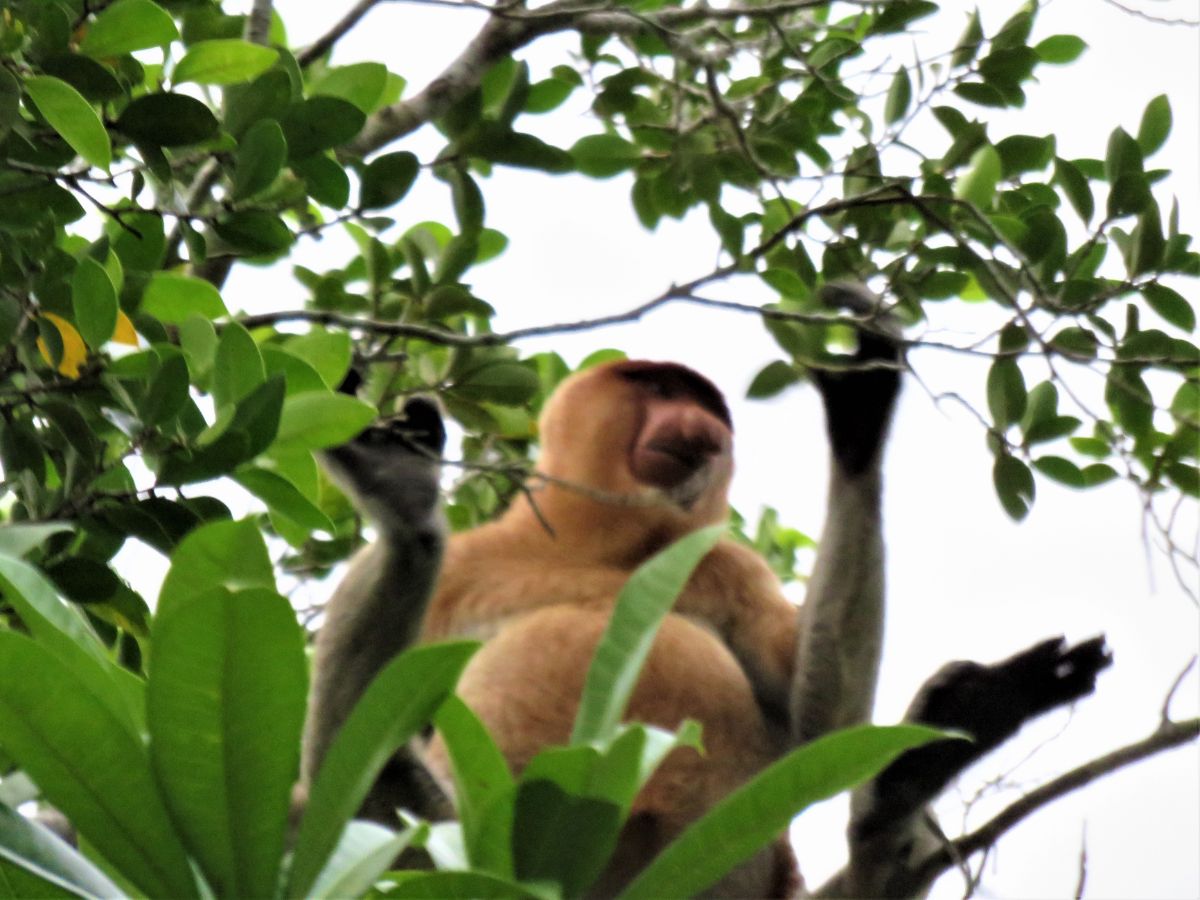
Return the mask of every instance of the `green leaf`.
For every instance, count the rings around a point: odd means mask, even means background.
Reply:
[[[1152,431],[1153,417],[1153,397],[1140,372],[1130,366],[1114,366],[1109,370],[1106,381],[1105,399],[1118,423],[1135,439],[1147,436]]]
[[[147,426],[161,426],[175,417],[183,407],[189,396],[189,371],[184,357],[177,353],[165,358],[151,381],[144,397],[139,406],[140,417]]]
[[[1111,466],[1101,463],[1096,463],[1084,467],[1083,472],[1088,487],[1093,487],[1118,478],[1118,473]]]
[[[74,530],[75,526],[72,522],[60,522],[26,523],[16,524],[7,522],[0,526],[0,556],[18,560],[56,534]]]
[[[997,456],[993,469],[993,482],[998,497],[1006,513],[1016,521],[1020,521],[1026,517],[1035,497],[1035,488],[1033,476],[1028,467],[1023,461],[1006,453]]]
[[[649,559],[635,571],[618,596],[611,619],[598,645],[588,672],[580,705],[571,736],[571,744],[577,745],[610,739],[617,728],[659,627],[695,568],[726,531],[725,525],[715,525],[689,534]]]
[[[1075,165],[1061,158],[1056,158],[1054,162],[1054,181],[1061,186],[1069,201],[1084,223],[1090,222],[1095,210],[1094,199],[1088,181]]]
[[[172,147],[198,144],[217,135],[220,126],[213,113],[203,102],[187,95],[175,93],[151,93],[133,100],[120,115],[114,124],[116,128],[136,142],[158,147]]]
[[[287,351],[308,363],[318,374],[328,388],[335,389],[340,385],[349,370],[352,354],[352,340],[345,331],[327,331],[318,327],[304,334],[289,337],[284,346]]]
[[[326,514],[314,504],[288,479],[267,469],[252,467],[239,470],[234,476],[234,480],[265,503],[273,513],[284,517],[307,531],[321,530],[333,535],[335,527]]]
[[[270,186],[283,168],[287,155],[287,148],[282,129],[274,119],[263,119],[251,126],[240,140],[235,159],[232,198],[236,201],[248,198]]]
[[[0,865],[6,863],[17,866],[41,880],[42,884],[35,888],[39,897],[51,886],[64,890],[67,896],[91,898],[121,897],[122,892],[91,862],[45,827],[0,804]],[[26,896],[33,896],[33,892],[24,892]]]
[[[365,114],[351,102],[333,96],[315,96],[291,106],[283,115],[281,123],[289,148],[289,159],[294,160],[302,159],[325,150],[337,147],[349,141],[361,130],[366,120]]]
[[[512,804],[515,786],[507,761],[475,714],[456,696],[450,696],[439,710],[434,721],[447,749],[454,777],[456,807],[461,824],[468,858],[472,866],[507,877],[513,874],[512,845]]]
[[[800,381],[801,376],[793,365],[781,360],[777,360],[770,363],[758,372],[747,390],[747,397],[751,399],[763,399],[775,396],[790,386]]]
[[[478,900],[545,900],[545,895],[525,888],[521,885],[484,872],[460,871],[414,871],[410,870],[392,874],[389,878],[397,883],[385,892],[389,900],[444,900],[448,898],[474,898]]]
[[[131,685],[141,685],[131,674],[116,667],[88,621],[77,606],[63,601],[55,588],[41,572],[19,559],[0,556],[0,584],[5,600],[16,612],[28,633],[82,680],[92,686],[97,696],[124,725],[130,734],[137,734],[141,727],[141,698]]]
[[[72,149],[87,162],[108,171],[112,160],[112,146],[108,133],[93,107],[75,88],[60,79],[47,75],[34,75],[24,79],[25,89],[38,111]]]
[[[295,241],[295,236],[280,217],[265,209],[244,209],[233,213],[214,223],[213,228],[219,236],[236,250],[253,255],[275,255],[289,249]]]
[[[354,814],[387,761],[424,726],[450,694],[463,668],[478,646],[473,641],[425,645],[404,652],[389,663],[370,684],[333,741],[310,790],[308,803],[297,835],[286,896],[306,896],[349,819]]]
[[[215,356],[212,391],[213,399],[218,411],[236,403],[246,397],[266,380],[265,367],[257,345],[247,330],[239,322],[230,322],[222,328]]]
[[[228,132],[239,139],[252,124],[266,118],[277,119],[292,100],[292,83],[287,72],[280,68],[269,70],[249,84],[233,86],[225,91],[225,110],[224,125]]]
[[[1151,201],[1138,217],[1138,221],[1131,236],[1130,249],[1127,255],[1127,266],[1131,275],[1141,275],[1154,270],[1160,265],[1165,247],[1165,239],[1163,234],[1161,221],[1157,205]]]
[[[150,48],[165,46],[179,39],[179,33],[171,16],[162,6],[149,0],[118,0],[98,14],[88,27],[80,46],[82,52],[94,58],[106,58]]]
[[[967,170],[959,176],[954,185],[954,196],[968,202],[983,210],[990,208],[1002,171],[1002,164],[999,154],[993,146],[985,145],[973,154]]]
[[[362,171],[359,204],[360,209],[381,209],[391,206],[403,198],[411,188],[418,174],[420,165],[416,156],[406,150],[377,156]]]
[[[1169,135],[1172,125],[1172,113],[1168,97],[1163,93],[1151,100],[1145,109],[1140,123],[1136,140],[1143,156],[1149,156],[1161,148]]]
[[[638,147],[615,134],[605,134],[587,136],[576,142],[569,151],[578,171],[592,178],[605,178],[614,176],[633,167],[641,159],[641,152]]]
[[[71,290],[75,324],[81,336],[92,350],[98,349],[112,337],[117,323],[118,304],[116,290],[105,268],[91,257],[84,257],[79,261],[72,278]]]
[[[723,799],[650,863],[619,896],[623,899],[694,896],[784,832],[792,818],[803,808],[835,795],[871,777],[906,750],[945,736],[942,732],[918,725],[885,726],[860,726],[829,734],[798,748],[754,777],[749,783]]]
[[[172,80],[174,84],[193,82],[200,84],[227,85],[251,80],[271,67],[279,57],[276,50],[240,39],[215,39],[197,42],[191,46],[172,72]]]
[[[463,169],[454,168],[449,174],[454,212],[462,233],[478,234],[483,226],[485,207],[482,193],[474,179]]]
[[[1076,35],[1068,34],[1058,34],[1046,38],[1035,45],[1033,49],[1042,62],[1059,65],[1068,64],[1075,61],[1087,48],[1087,43]]]
[[[363,431],[378,416],[375,407],[347,395],[331,393],[307,392],[285,398],[274,446],[278,448],[316,450],[345,443]]]
[[[549,112],[557,108],[567,99],[577,86],[575,83],[557,78],[549,78],[531,84],[524,105],[524,112],[531,114],[540,114]]]
[[[1019,421],[1024,414],[1026,406],[1026,389],[1023,374],[1015,359],[1003,358],[995,361],[989,371],[987,382],[987,393],[988,405],[994,422],[998,428],[1003,429]]]
[[[349,203],[351,184],[345,169],[337,162],[322,154],[317,154],[301,160],[291,162],[290,167],[298,175],[303,178],[308,195],[320,203],[334,209],[341,209]]]
[[[416,829],[409,829],[397,834],[384,827],[368,821],[351,821],[347,826],[308,895],[313,898],[341,898],[366,896],[372,893],[371,888],[383,873],[392,867],[397,857],[411,842]]]
[[[298,776],[301,729],[304,721],[307,678],[303,633],[287,600],[270,590],[253,589],[236,592],[216,587],[168,607],[156,617],[154,627],[154,663],[146,692],[151,761],[183,840],[217,896],[268,897],[275,892],[287,828],[291,788]]]
[[[964,66],[971,62],[976,56],[984,38],[978,9],[975,9],[970,16],[967,26],[957,43],[951,58],[951,67],[958,68]]]
[[[275,591],[274,572],[260,531],[252,519],[239,521],[217,521],[204,524],[190,532],[178,545],[171,557],[171,564],[159,594],[156,615],[160,617],[174,607],[184,605],[197,596],[217,588],[224,588],[233,592],[256,588]]]
[[[363,62],[329,69],[313,81],[309,88],[309,94],[337,97],[353,104],[366,114],[372,113],[379,105],[388,80],[388,70],[383,64],[374,62]]]
[[[1126,132],[1120,128],[1116,128],[1110,135],[1104,163],[1105,175],[1110,184],[1115,186],[1120,177],[1126,175],[1143,175],[1143,153],[1138,143]]]
[[[1191,303],[1173,289],[1153,281],[1142,288],[1142,293],[1150,307],[1166,321],[1186,332],[1192,332],[1196,326],[1196,312]]]
[[[1054,157],[1055,138],[1051,136],[1041,138],[1027,135],[1012,135],[994,145],[1001,159],[1003,175],[1009,177],[1025,172],[1040,171],[1046,168]]]
[[[453,391],[460,398],[478,402],[488,402],[512,406],[524,404],[537,395],[542,386],[536,372],[526,365],[511,361],[489,362],[465,373],[454,384]]]
[[[533,135],[514,131],[498,126],[480,128],[476,137],[469,145],[470,151],[492,162],[553,173],[569,172],[575,167],[569,152],[547,143]]]
[[[226,411],[219,421],[226,424],[203,435],[204,440],[189,454],[169,454],[159,471],[158,480],[159,485],[178,485],[205,480],[229,473],[242,463],[256,456],[268,447],[276,434],[285,393],[284,376],[273,375],[236,403],[231,421]]]
[[[580,897],[601,872],[616,843],[621,823],[621,810],[616,804],[600,798],[568,792],[552,780],[523,778],[516,797],[513,822],[514,842],[513,852],[515,874],[522,882],[556,884],[563,897]]]
[[[142,297],[141,309],[165,323],[179,325],[192,315],[199,315],[208,320],[227,316],[228,312],[216,287],[204,279],[162,272],[157,272],[151,276]]]
[[[22,635],[6,630],[0,633],[0,725],[5,751],[32,777],[47,798],[71,821],[84,839],[137,888],[151,896],[198,897],[188,860],[155,784],[145,746],[95,693],[105,686],[88,682],[53,656],[47,648]]]
[[[912,85],[906,68],[899,68],[896,73],[890,85],[885,104],[885,119],[890,125],[902,119],[907,112],[912,100]]]
[[[1079,488],[1087,486],[1084,474],[1074,463],[1067,459],[1055,456],[1043,456],[1033,461],[1034,468],[1051,479],[1070,487]]]

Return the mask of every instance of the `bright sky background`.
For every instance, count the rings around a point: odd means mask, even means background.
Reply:
[[[1138,496],[1123,481],[1082,494],[1039,480],[1035,510],[1019,527],[1008,520],[991,491],[991,463],[978,422],[952,407],[939,408],[911,381],[900,403],[886,470],[889,618],[877,721],[897,721],[919,683],[949,659],[998,660],[1044,637],[1062,633],[1075,640],[1105,632],[1117,658],[1092,699],[1026,730],[1005,755],[990,756],[941,806],[943,826],[953,834],[981,781],[1004,773],[1003,786],[971,812],[974,826],[1045,778],[1152,732],[1169,686],[1199,647],[1197,609],[1179,589],[1159,552],[1144,545]],[[483,183],[489,225],[510,236],[510,248],[499,259],[469,273],[477,293],[499,308],[498,329],[565,321],[628,309],[714,266],[717,247],[703,215],[645,233],[632,216],[627,178],[599,182],[500,168]],[[1135,766],[1058,802],[1004,838],[989,867],[980,896],[1027,897],[1073,896],[1084,843],[1087,848],[1087,897],[1200,897],[1200,756],[1195,745]],[[1101,155],[1112,126],[1135,131],[1146,102],[1163,91],[1171,96],[1175,124],[1171,139],[1153,163],[1176,170],[1168,189],[1181,198],[1185,231],[1200,231],[1200,72],[1197,29],[1151,24],[1100,0],[1057,0],[1042,12],[1034,39],[1061,32],[1080,33],[1092,49],[1074,66],[1040,68],[1025,109],[1008,115],[985,110],[994,140],[1008,133],[1057,134],[1060,156]],[[780,352],[750,316],[680,307],[659,312],[637,325],[526,342],[525,351],[556,350],[573,364],[598,346],[618,346],[633,355],[684,361],[710,375],[734,402],[739,464],[733,503],[753,520],[764,503],[779,508],[783,521],[816,536],[823,516],[825,449],[819,406],[810,388],[796,389],[769,403],[741,401],[753,373]],[[451,59],[480,24],[478,12],[388,2],[337,47],[334,63],[378,59],[408,79],[410,95]],[[803,872],[814,887],[840,865],[845,804],[834,801],[805,815],[795,828]],[[301,305],[303,291],[285,271],[238,268],[225,293],[231,307],[254,312]],[[983,368],[979,361],[926,352],[911,359],[921,378],[936,390],[957,390],[982,407]],[[279,0],[293,46],[324,32],[348,5]],[[445,186],[426,177],[397,211],[402,223],[452,218]],[[566,145],[596,125],[570,110],[517,123]],[[342,264],[349,244],[332,237],[300,245],[290,260],[314,268]],[[554,38],[521,53],[537,78],[577,45],[570,38]],[[1197,18],[1198,3],[1140,0],[1142,8],[1158,16]],[[1195,716],[1200,687],[1194,670],[1175,697],[1173,715]],[[442,144],[428,127],[402,143],[427,162]],[[948,35],[933,35],[945,48],[962,29],[969,5],[947,17]],[[985,25],[994,25],[1017,8],[1009,2],[985,5]],[[951,873],[936,888],[934,897],[962,896],[962,879]],[[772,298],[713,288],[711,295],[756,303]],[[1195,539],[1195,505],[1184,539]]]

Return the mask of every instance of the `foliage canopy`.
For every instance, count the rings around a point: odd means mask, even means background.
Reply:
[[[298,837],[307,854],[282,882],[287,805],[303,713],[303,634],[275,580],[324,573],[361,543],[360,522],[315,466],[311,451],[344,442],[411,393],[436,392],[467,435],[447,510],[456,529],[486,521],[535,475],[527,466],[540,403],[569,370],[557,353],[522,354],[513,341],[573,325],[498,334],[491,323],[504,298],[476,296],[471,270],[504,252],[508,238],[486,222],[485,186],[496,166],[623,181],[644,228],[702,209],[723,255],[712,272],[670,288],[628,318],[664,303],[709,303],[704,287],[737,279],[766,285],[774,300],[757,311],[781,350],[752,381],[750,397],[771,397],[838,359],[852,321],[817,305],[820,285],[845,278],[871,283],[910,330],[909,344],[987,357],[985,430],[999,503],[1016,520],[1027,515],[1041,478],[1083,489],[1125,477],[1149,499],[1199,495],[1200,365],[1193,293],[1200,262],[1153,160],[1172,130],[1169,98],[1151,98],[1136,129],[1119,128],[1088,158],[1062,158],[1054,134],[999,133],[988,111],[1021,107],[1042,66],[1070,65],[1086,48],[1077,35],[1037,33],[1037,4],[1020,5],[992,29],[976,11],[954,44],[914,58],[910,32],[944,11],[936,2],[831,3],[803,0],[712,7],[661,0],[553,3],[497,13],[435,83],[415,92],[382,62],[334,63],[337,30],[311,48],[293,48],[269,3],[235,16],[213,0],[12,0],[0,12],[0,511],[0,772],[19,767],[74,819],[101,868],[66,852],[0,803],[0,884],[19,894],[54,886],[85,895],[198,893],[192,862],[218,895],[362,892],[408,841],[424,842],[447,867],[473,870],[396,878],[391,892],[510,896],[581,891],[605,860],[564,857],[547,822],[593,822],[595,848],[605,848],[633,794],[599,790],[604,767],[635,772],[694,734],[613,728],[622,706],[616,682],[598,684],[578,741],[516,784],[498,778],[489,739],[463,705],[448,699],[469,645],[417,649],[392,665],[315,801]],[[461,849],[424,825],[399,835],[360,822],[343,831],[365,777],[435,713],[460,770]],[[328,271],[292,265],[303,307],[246,315],[221,290],[230,266],[297,259],[305,243],[334,228],[348,232],[359,253]],[[845,786],[927,735],[882,730],[813,752],[847,760],[845,778],[799,787],[804,760],[770,773],[796,807]],[[113,559],[130,538],[172,558],[155,614]],[[923,327],[945,302],[975,305],[982,332],[967,344],[944,344]],[[453,222],[415,221],[404,201],[418,179],[437,179],[452,200]],[[802,539],[765,513],[754,541],[787,577]],[[577,31],[579,55],[537,72],[523,54],[540,36]],[[584,107],[586,132],[566,147],[539,136],[541,116]],[[1079,400],[1072,379],[1085,370],[1104,379],[1103,406]],[[437,154],[418,158],[403,138],[429,124],[440,134]],[[227,502],[232,484],[254,498],[255,518],[235,522]],[[367,376],[361,401],[335,391],[353,365]],[[704,856],[686,848],[667,865],[678,879]],[[11,806],[35,795],[6,777],[0,799]],[[714,827],[731,835],[756,816],[736,810]],[[273,565],[260,531],[287,548]],[[197,734],[209,735],[222,752],[198,753]]]

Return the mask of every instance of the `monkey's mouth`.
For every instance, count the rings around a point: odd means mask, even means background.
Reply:
[[[636,477],[644,483],[667,489],[679,486],[704,467],[720,449],[707,441],[695,441],[659,439],[650,441],[635,449],[633,456],[633,470]]]

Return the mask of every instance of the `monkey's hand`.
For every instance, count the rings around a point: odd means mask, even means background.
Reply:
[[[827,428],[834,457],[849,475],[857,475],[868,469],[879,456],[900,384],[903,356],[898,325],[892,317],[881,313],[881,300],[863,285],[855,283],[829,283],[820,290],[819,299],[828,306],[844,308],[865,322],[858,330],[858,347],[845,368],[816,369],[813,373],[814,382],[821,393],[826,412]]]
[[[328,472],[360,511],[384,532],[390,534],[441,531],[436,517],[439,493],[440,458],[446,437],[439,408],[433,400],[422,397],[408,399],[400,415],[378,421],[347,443],[323,452],[321,458]]]
[[[965,733],[973,739],[936,741],[904,753],[870,784],[872,796],[868,814],[852,826],[866,833],[911,814],[936,797],[965,768],[1009,739],[1026,723],[1051,710],[1093,693],[1098,673],[1113,662],[1102,635],[1069,647],[1061,636],[1049,639],[991,666],[963,661],[948,663],[924,684],[911,705],[905,720]]]

